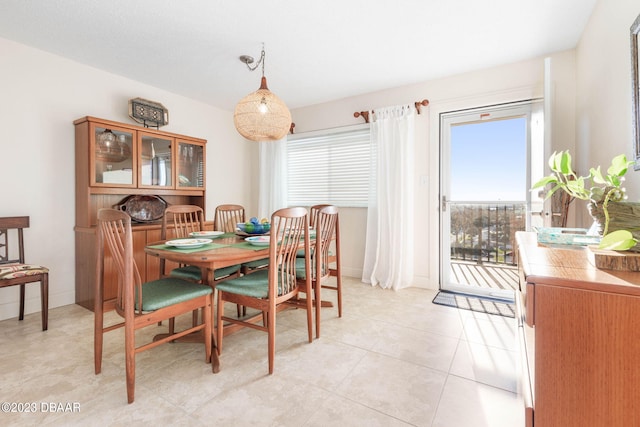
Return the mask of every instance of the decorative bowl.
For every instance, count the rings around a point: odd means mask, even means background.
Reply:
[[[269,223],[260,223],[256,224],[238,223],[236,225],[238,229],[244,233],[252,235],[260,235],[265,234],[269,232],[271,227]]]

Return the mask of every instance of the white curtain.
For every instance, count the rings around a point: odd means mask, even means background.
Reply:
[[[414,141],[415,109],[407,105],[383,108],[377,108],[369,114],[373,119],[371,123],[371,172],[365,254],[362,280],[372,285],[396,290],[412,286],[414,257],[413,251],[415,230],[413,220]]]
[[[259,185],[258,218],[268,218],[270,221],[272,213],[279,209],[286,207],[287,203],[286,190],[287,192],[287,172],[286,168],[287,150],[287,136],[282,139],[274,142],[259,142]]]

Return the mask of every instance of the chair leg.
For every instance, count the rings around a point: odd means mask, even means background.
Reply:
[[[338,312],[338,317],[342,317],[342,278],[341,274],[337,274],[337,292]]]
[[[211,311],[212,303],[212,297],[210,293],[206,297],[206,304],[203,308],[203,322],[205,326],[204,329],[205,353],[205,362],[207,363],[212,362],[212,326],[212,315]]]
[[[42,315],[41,313],[42,321],[42,330],[44,331],[48,330],[48,273],[43,275],[41,282],[41,305]]]
[[[126,372],[126,383],[128,404],[133,403],[135,392],[135,330],[133,324],[134,319],[132,318],[128,323],[125,319],[125,350]]]
[[[103,344],[103,325],[104,321],[103,316],[103,311],[102,304],[94,306],[94,359],[95,375],[99,374],[101,371],[102,354]]]
[[[320,338],[320,331],[321,309],[321,284],[317,280],[314,286],[314,303],[316,330],[316,338]],[[309,311],[312,308],[308,308]]]
[[[220,370],[220,366],[218,346],[217,347],[216,338],[217,330],[215,327],[214,320],[216,313],[214,313],[214,293],[211,296],[211,306],[209,309],[209,314],[211,318],[211,331],[210,335],[212,348],[211,355],[212,372],[217,374]]]
[[[274,369],[275,347],[275,332],[276,327],[275,316],[275,308],[271,307],[267,313],[268,333],[268,356],[269,374],[272,374]]]
[[[337,283],[336,287],[328,287],[329,289],[336,290],[337,294],[338,308],[338,317],[342,317],[342,278],[340,268],[330,269],[330,275],[336,277],[336,283]]]
[[[222,322],[222,317],[224,310],[224,301],[222,298],[222,292],[218,291],[217,311],[216,320],[217,344],[218,354],[221,355],[222,349],[224,330],[224,326]]]
[[[168,331],[169,335],[173,335],[175,331],[175,317],[174,319],[173,317],[169,319],[168,324]]]
[[[24,318],[25,295],[25,284],[21,284],[20,287],[20,300],[19,315],[19,319],[21,322]]]
[[[198,325],[198,323],[199,315],[198,310],[193,310],[192,315],[192,326],[194,327]]]

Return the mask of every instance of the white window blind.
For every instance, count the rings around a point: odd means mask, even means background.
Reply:
[[[321,203],[326,203],[344,207],[366,207],[368,198],[368,185],[370,162],[370,130],[368,125],[360,125],[347,128],[335,129],[288,136],[287,152],[288,188],[288,206],[309,206]]]

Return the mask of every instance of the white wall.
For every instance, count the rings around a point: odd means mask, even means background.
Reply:
[[[4,39],[0,39],[0,130],[0,177],[1,193],[0,216],[31,216],[31,227],[25,232],[26,262],[40,263],[50,268],[50,308],[75,303],[74,256],[74,186],[75,178],[74,141],[74,120],[87,115],[135,124],[128,116],[128,99],[139,97],[160,102],[169,109],[169,123],[163,130],[207,139],[207,217],[212,220],[215,206],[222,203],[241,203],[251,211],[258,209],[253,168],[249,167],[257,154],[254,146],[238,135],[233,126],[232,113],[90,67]],[[18,287],[0,289],[0,319],[18,317]],[[39,285],[27,285],[27,312],[40,311]]]
[[[415,102],[427,98],[431,103],[416,120],[415,181],[415,227],[416,233],[415,254],[416,258],[414,286],[439,288],[439,222],[438,217],[439,173],[439,114],[448,111],[533,98],[543,96],[544,58],[530,60],[465,74],[340,100],[299,109],[292,111],[296,132],[302,132],[362,123],[363,118],[354,118],[352,113],[380,107]],[[573,50],[552,55],[554,98],[554,138],[572,148],[574,140],[574,126],[573,117],[575,93],[574,56]],[[366,225],[366,209],[341,209],[341,223],[343,268],[346,274],[361,277],[364,255],[364,242],[362,238]],[[426,183],[421,184],[421,176],[426,176]],[[478,173],[482,173],[482,165],[478,165]]]
[[[630,27],[640,12],[640,3],[636,0],[599,0],[583,34],[576,50],[577,88],[576,114],[577,120],[577,141],[576,156],[579,161],[578,166],[585,175],[590,167],[600,165],[606,169],[614,156],[623,153],[633,160],[631,96]],[[640,201],[640,171],[630,171],[627,175],[625,184],[630,201]],[[579,209],[583,225],[591,222],[586,209]]]

